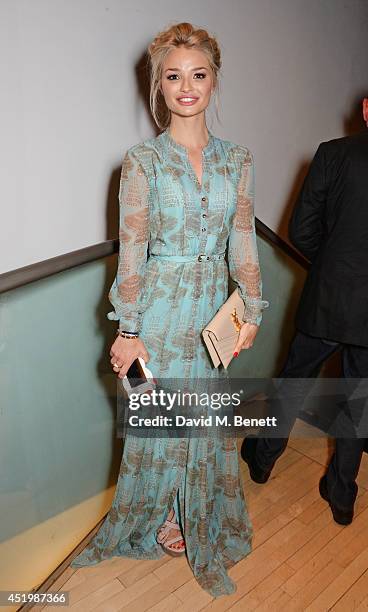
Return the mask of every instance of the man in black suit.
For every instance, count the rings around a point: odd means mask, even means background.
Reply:
[[[297,332],[291,345],[286,363],[279,378],[308,378],[317,377],[323,363],[337,349],[341,349],[343,376],[347,378],[368,378],[368,130],[360,134],[333,140],[320,144],[312,162],[295,207],[290,224],[290,239],[295,246],[311,263],[297,312],[296,321]],[[366,439],[351,436],[336,438],[336,447],[326,473],[319,482],[320,495],[329,502],[335,522],[346,525],[352,522],[354,506],[358,488],[356,480]],[[267,481],[275,463],[287,446],[288,438],[253,438],[243,440],[241,452],[243,459],[248,463],[251,479],[262,484]],[[363,117],[368,128],[368,97],[363,102]],[[289,418],[289,433],[295,420],[295,416]]]

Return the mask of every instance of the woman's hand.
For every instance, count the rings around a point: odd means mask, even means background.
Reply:
[[[244,322],[241,327],[239,334],[238,340],[234,350],[234,356],[238,356],[238,355],[242,349],[247,349],[252,347],[254,341],[259,329],[259,325]]]
[[[150,357],[143,342],[139,337],[134,339],[128,339],[121,336],[118,336],[112,346],[110,352],[112,367],[116,364],[120,368],[119,371],[114,366],[113,368],[121,380],[126,374],[134,360],[138,357],[142,357],[146,363],[149,361]]]

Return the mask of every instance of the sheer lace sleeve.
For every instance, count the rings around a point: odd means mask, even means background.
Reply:
[[[144,276],[147,254],[149,235],[149,185],[141,164],[132,152],[128,150],[123,160],[121,173],[119,193],[120,224],[119,229],[119,252],[117,273],[108,296],[114,310],[106,315],[111,320],[119,320],[119,330],[132,331],[141,331],[141,320],[144,307],[142,296],[144,285]]]
[[[251,153],[247,150],[242,166],[240,179],[238,185],[237,206],[230,232],[228,252],[229,270],[231,278],[237,283],[239,291],[245,303],[245,313],[243,321],[259,325],[262,319],[262,310],[269,306],[268,302],[262,299],[262,284],[256,239],[254,209],[254,165]]]

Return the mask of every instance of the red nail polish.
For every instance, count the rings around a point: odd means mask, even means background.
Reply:
[[[238,352],[234,352],[233,355],[235,357],[237,357],[239,353]]]

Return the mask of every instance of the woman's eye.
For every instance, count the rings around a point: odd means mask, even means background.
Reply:
[[[168,75],[167,78],[169,80],[175,80],[179,78],[180,77],[176,74],[170,74],[172,75]],[[195,73],[194,77],[196,78],[199,77],[200,79],[204,79],[206,76],[206,74],[204,73]]]

